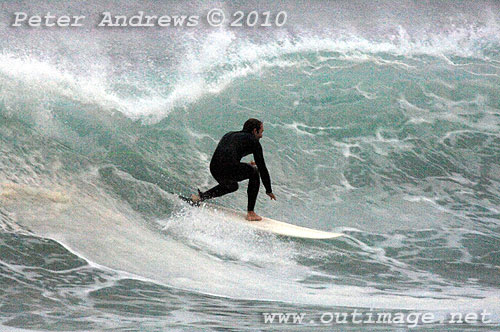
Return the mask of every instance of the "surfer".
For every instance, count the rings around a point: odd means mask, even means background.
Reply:
[[[209,199],[222,196],[235,191],[238,189],[238,182],[249,179],[247,192],[248,196],[247,214],[246,219],[252,221],[259,221],[263,219],[255,213],[254,209],[260,185],[259,175],[262,180],[267,194],[271,200],[276,200],[275,196],[272,192],[270,177],[264,159],[261,145],[259,141],[263,134],[263,123],[259,120],[251,118],[246,121],[241,131],[230,132],[224,135],[220,141],[212,157],[210,164],[210,171],[212,175],[219,184],[205,192],[198,191],[198,195],[195,194],[191,195],[191,201],[197,203]],[[243,157],[252,153],[255,160],[249,163],[239,162]]]

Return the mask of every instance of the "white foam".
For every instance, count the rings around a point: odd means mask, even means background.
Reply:
[[[59,59],[56,64],[48,60],[38,60],[33,57],[4,54],[0,55],[0,73],[12,82],[0,82],[4,86],[17,89],[8,94],[4,94],[3,99],[14,98],[18,95],[31,95],[34,101],[45,98],[47,94],[54,94],[85,103],[94,103],[106,109],[117,110],[134,119],[142,118],[154,122],[158,121],[167,116],[175,108],[195,103],[206,95],[222,93],[236,79],[252,75],[261,75],[267,68],[282,67],[300,67],[304,73],[311,68],[316,71],[325,65],[316,66],[305,56],[289,60],[286,55],[314,52],[320,64],[333,59],[345,61],[363,62],[370,61],[382,65],[396,66],[410,70],[412,66],[398,59],[387,59],[377,56],[381,54],[410,57],[417,55],[427,55],[449,59],[448,55],[484,58],[477,46],[477,42],[495,35],[497,27],[492,25],[482,27],[466,27],[440,33],[410,36],[402,26],[394,35],[378,40],[370,40],[350,33],[339,35],[330,33],[302,35],[291,37],[276,36],[272,39],[259,43],[241,38],[231,30],[222,28],[200,36],[192,32],[185,35],[188,44],[182,54],[178,54],[180,60],[169,79],[170,88],[152,86],[147,82],[135,82],[120,75],[115,77],[113,66],[104,59],[89,59],[85,75],[75,71],[72,65]],[[120,96],[113,89],[114,80],[141,90],[141,96]],[[355,87],[365,98],[372,99],[377,96],[360,90],[359,85]]]
[[[218,219],[212,214],[205,212],[203,208],[196,209],[188,208],[184,208],[175,215],[164,222],[164,230],[169,234],[174,234],[180,236],[188,241],[192,244],[218,256],[222,256],[232,260],[239,260],[259,265],[280,266],[279,269],[292,268],[296,270],[298,267],[293,259],[294,251],[294,244],[281,241],[271,234],[258,232],[242,223],[229,223],[222,218]]]
[[[54,95],[68,98],[86,103],[96,103],[101,104],[107,108],[123,109],[123,103],[112,93],[107,93],[105,83],[97,72],[101,69],[97,68],[95,74],[88,77],[78,77],[70,72],[60,68],[53,64],[28,57],[21,58],[8,54],[0,54],[0,75],[3,76],[0,83],[3,88],[3,94],[2,99],[7,105],[12,101],[35,102],[40,100],[45,101],[48,95]]]

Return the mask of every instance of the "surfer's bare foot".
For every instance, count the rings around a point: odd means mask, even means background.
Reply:
[[[258,216],[254,211],[249,211],[248,210],[246,219],[250,221],[258,221],[262,220],[262,217]]]
[[[190,198],[193,203],[197,203],[201,201],[199,200],[201,200],[199,196],[195,194],[192,194]]]

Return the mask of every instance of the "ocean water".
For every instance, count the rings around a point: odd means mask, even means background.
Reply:
[[[124,2],[3,2],[0,20],[0,331],[492,331],[500,329],[500,4],[496,1],[397,1],[265,2]],[[209,188],[215,184],[208,170],[211,154],[223,133],[239,129],[248,117],[263,119],[265,132],[261,141],[277,201],[269,201],[261,189],[255,212],[306,227],[345,233],[340,239],[315,241],[291,239],[259,232],[237,224],[229,224],[180,202],[175,196]],[[151,14],[203,14],[215,6],[230,14],[237,10],[286,11],[289,17],[284,27],[211,27],[205,24],[190,28],[98,28],[96,23],[102,11],[131,15],[141,11]],[[88,20],[82,28],[10,27],[15,12],[86,15]],[[336,323],[329,319],[335,313],[433,314],[434,321],[426,323]],[[236,209],[246,208],[246,183],[237,192],[219,199],[216,203]],[[265,322],[265,313],[304,313],[303,324]],[[458,324],[449,323],[451,313],[488,313],[487,319]]]

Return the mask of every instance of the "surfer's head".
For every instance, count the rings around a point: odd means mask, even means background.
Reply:
[[[264,129],[263,128],[263,122],[257,119],[251,118],[244,123],[243,130],[241,131],[251,133],[258,139],[262,138]]]

